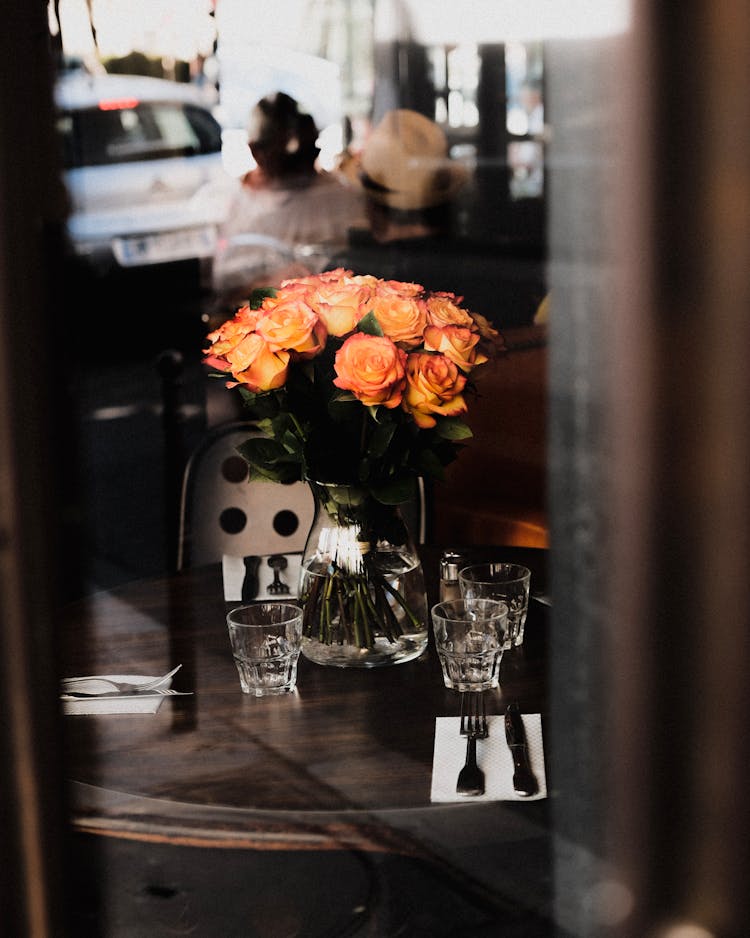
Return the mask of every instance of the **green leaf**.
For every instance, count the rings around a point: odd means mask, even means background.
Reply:
[[[269,287],[259,288],[253,289],[248,300],[250,309],[255,310],[259,308],[266,297],[276,297],[276,289]]]
[[[244,404],[249,407],[253,405],[258,395],[251,391],[246,387],[242,385],[238,385],[238,390]]]
[[[373,311],[371,310],[360,319],[357,326],[357,331],[370,335],[377,336],[383,336],[383,331]]]
[[[444,479],[445,475],[444,468],[445,463],[439,458],[433,450],[425,450],[421,453],[420,460],[420,466],[421,474],[431,476],[437,479]]]
[[[268,435],[280,440],[287,432],[297,433],[298,427],[291,414],[282,411],[270,421],[270,425]]]
[[[268,436],[274,436],[274,419],[268,417],[255,421],[257,428],[262,432]]]
[[[287,484],[302,480],[303,476],[299,467],[294,464],[284,464],[272,468],[264,466],[250,466],[249,480],[253,481],[264,480],[276,483]]]
[[[370,437],[368,449],[371,457],[379,457],[385,454],[396,430],[396,425],[393,421],[389,422],[378,423],[375,430]]]
[[[302,477],[301,461],[298,455],[290,454],[279,442],[263,437],[251,437],[236,448],[250,468],[250,478],[255,479],[259,478],[270,479],[275,482],[293,482]]]
[[[291,431],[286,431],[282,436],[278,437],[282,443],[287,452],[301,458],[303,455],[304,449],[304,445],[297,435]]]
[[[342,390],[332,396],[329,403],[348,402],[355,402],[357,399],[354,394],[350,391],[344,391]]]
[[[261,458],[267,457],[274,458],[276,451],[279,448],[276,442],[265,437],[250,437],[237,447],[240,454],[250,462],[254,462]]]
[[[470,428],[462,421],[459,418],[453,417],[438,418],[435,430],[438,436],[448,440],[459,440],[471,438],[473,434]]]
[[[329,401],[328,406],[328,411],[332,420],[339,424],[349,422],[358,426],[361,415],[362,404],[353,396],[347,398],[339,398]]]
[[[242,398],[244,407],[254,421],[260,421],[275,417],[281,409],[284,389],[255,393],[242,386],[238,386]]]
[[[374,498],[381,503],[388,505],[397,505],[408,501],[414,496],[414,479],[410,476],[402,476],[377,485],[371,485],[370,489]]]

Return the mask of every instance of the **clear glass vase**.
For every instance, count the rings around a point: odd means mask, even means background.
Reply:
[[[315,515],[303,555],[300,595],[304,607],[302,655],[319,664],[342,667],[375,667],[406,662],[420,655],[426,649],[428,636],[427,603],[422,565],[413,541],[398,507],[382,505],[356,486],[310,482],[316,505]]]

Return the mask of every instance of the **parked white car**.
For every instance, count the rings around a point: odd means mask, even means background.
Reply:
[[[61,76],[56,84],[57,125],[62,140],[65,178],[72,206],[67,228],[73,251],[99,269],[108,269],[113,263],[125,268],[184,260],[213,258],[218,228],[226,213],[225,193],[232,180],[223,167],[221,129],[199,91],[189,84],[142,76],[99,75],[77,72]]]

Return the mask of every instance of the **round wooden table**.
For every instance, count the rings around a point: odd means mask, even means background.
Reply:
[[[151,843],[271,851],[342,850],[418,857],[443,868],[457,869],[481,891],[497,890],[496,870],[487,864],[488,851],[502,852],[502,845],[523,843],[531,849],[539,869],[533,876],[515,870],[513,856],[507,855],[503,902],[510,889],[522,908],[540,908],[549,904],[549,869],[543,866],[549,845],[549,801],[431,804],[430,795],[436,717],[458,715],[458,693],[445,689],[431,637],[428,652],[413,662],[376,669],[331,669],[300,659],[296,692],[288,696],[257,698],[242,694],[228,641],[220,564],[183,571],[175,576],[136,582],[82,599],[65,610],[62,624],[64,676],[110,673],[160,674],[182,663],[172,685],[193,695],[165,699],[157,714],[71,715],[63,719],[74,830]],[[524,645],[503,655],[500,689],[488,694],[488,712],[502,713],[508,700],[517,699],[523,711],[546,713],[546,652],[547,606],[531,601]],[[546,550],[495,548],[465,552],[470,559],[504,559],[523,562],[532,568],[532,592],[547,591]],[[430,604],[437,600],[439,551],[425,547],[423,554]]]

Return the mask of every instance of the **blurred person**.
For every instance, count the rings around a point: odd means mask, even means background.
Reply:
[[[342,130],[342,147],[334,162],[333,171],[344,185],[352,186],[352,175],[356,173],[359,157],[359,152],[354,143],[355,131],[353,122],[349,115],[344,116]]]
[[[521,105],[525,113],[527,126],[526,133],[532,136],[539,136],[543,134],[545,129],[544,120],[544,110],[542,88],[541,82],[536,79],[527,79],[522,83],[519,95]]]
[[[386,279],[418,282],[430,290],[447,291],[464,297],[465,305],[492,321],[496,326],[529,324],[541,297],[546,292],[538,265],[527,271],[521,258],[500,257],[500,249],[453,235],[456,200],[471,178],[464,164],[450,158],[446,135],[437,123],[412,109],[397,109],[387,112],[368,137],[356,162],[348,164],[350,179],[364,192],[367,229],[351,229],[348,247],[333,256],[328,268],[344,267],[358,274],[371,274]]]
[[[333,257],[330,265],[395,281],[416,282],[430,290],[451,293],[463,298],[462,306],[485,318],[498,330],[506,351],[485,368],[479,388],[471,388],[472,399],[466,419],[476,443],[473,457],[450,464],[443,480],[428,489],[435,536],[448,543],[469,543],[484,535],[494,543],[515,543],[518,537],[546,539],[545,478],[546,361],[542,331],[530,326],[540,302],[547,292],[539,264],[502,254],[502,248],[455,236],[453,222],[457,200],[471,179],[464,165],[450,158],[447,139],[441,127],[425,116],[407,108],[387,112],[365,141],[353,178],[365,193],[368,230],[351,232],[349,248]]]
[[[257,165],[237,181],[235,190],[230,197],[227,218],[219,233],[219,246],[214,265],[214,288],[224,309],[231,306],[235,296],[241,301],[254,286],[274,286],[290,276],[301,276],[321,270],[332,253],[346,244],[349,226],[364,224],[362,193],[355,188],[345,185],[334,174],[321,171],[316,162],[320,151],[317,143],[318,129],[312,116],[301,109],[295,99],[281,91],[262,98],[252,109],[248,124],[248,146]]]
[[[365,195],[365,210],[371,236],[380,244],[396,241],[445,236],[452,227],[451,202],[468,180],[468,173],[462,165],[450,159],[445,134],[437,124],[418,112],[406,109],[397,109],[387,113],[370,134],[358,159],[347,164],[346,170]]]

